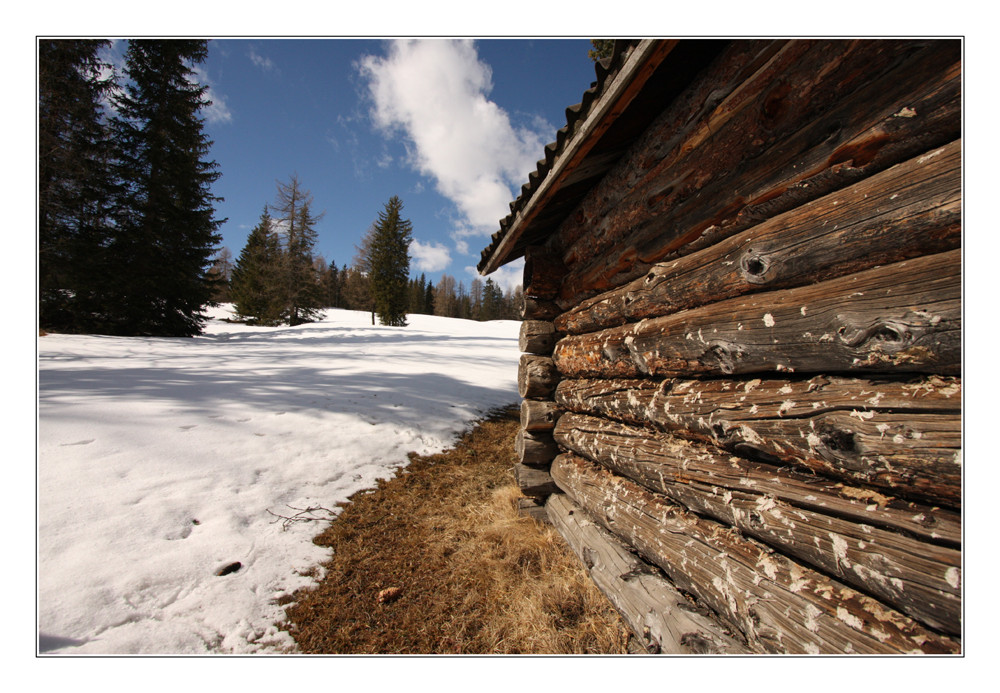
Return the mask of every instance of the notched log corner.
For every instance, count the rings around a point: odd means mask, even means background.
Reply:
[[[518,392],[522,398],[543,400],[550,399],[560,378],[559,373],[551,357],[525,354],[520,357],[518,376]]]

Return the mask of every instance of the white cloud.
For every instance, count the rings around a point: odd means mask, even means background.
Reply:
[[[552,135],[551,125],[532,129],[514,127],[507,113],[487,97],[493,87],[490,67],[479,60],[474,43],[468,40],[402,40],[389,43],[387,56],[364,56],[357,66],[367,83],[372,104],[371,116],[376,125],[388,133],[401,133],[410,154],[410,163],[416,170],[434,179],[438,192],[456,204],[460,217],[456,224],[478,235],[487,235],[497,230],[500,219],[506,216],[515,191],[524,183],[542,152],[546,137]]]
[[[277,71],[276,66],[270,58],[258,54],[254,48],[251,48],[248,54],[248,56],[253,64],[266,72]]]
[[[414,261],[415,269],[425,272],[434,272],[441,271],[447,268],[451,261],[451,257],[448,248],[441,244],[436,242],[422,243],[415,239],[411,241],[409,249]]]
[[[227,123],[232,121],[232,114],[226,102],[226,98],[214,88],[206,72],[199,64],[192,68],[197,78],[197,83],[209,87],[203,97],[212,103],[204,107],[200,110],[209,123]]]

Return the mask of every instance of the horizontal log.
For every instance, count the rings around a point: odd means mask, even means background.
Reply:
[[[520,357],[518,376],[518,391],[521,398],[542,399],[551,399],[560,376],[551,357],[524,354]]]
[[[554,434],[559,444],[693,511],[732,526],[774,548],[875,597],[926,625],[953,635],[961,633],[961,549],[942,546],[874,526],[867,521],[880,512],[869,503],[846,500],[835,488],[831,494],[817,484],[804,499],[795,489],[802,481],[778,469],[736,458],[719,449],[634,426],[569,412],[561,418]],[[849,505],[854,517],[844,517],[836,510]],[[781,488],[789,480],[792,490]]]
[[[525,263],[523,271],[523,291],[525,295],[536,299],[551,300],[555,298],[558,293],[560,280],[565,273],[565,269],[560,258],[547,249],[541,246],[527,246],[525,253]]]
[[[956,508],[961,506],[961,379],[936,376],[897,381],[818,376],[808,380],[695,380],[669,379],[658,383],[646,380],[568,380],[560,382],[555,397],[561,408],[658,428],[690,439],[703,441],[756,460],[808,468],[833,479],[880,490],[880,506],[886,504],[884,493],[895,497],[904,515],[920,514],[905,499]],[[928,521],[928,538],[951,536],[950,541],[958,541],[958,523],[946,530],[938,521]],[[921,534],[915,526],[904,530]]]
[[[546,524],[551,524],[545,504],[534,498],[523,497],[518,499],[517,507],[519,516],[527,517]]]
[[[547,467],[559,451],[550,431],[533,433],[522,430],[518,432],[515,441],[515,453],[522,464],[535,467]]]
[[[526,320],[521,323],[519,338],[519,351],[540,355],[551,355],[555,340],[555,330],[551,321]]]
[[[553,301],[548,301],[527,296],[525,296],[521,308],[521,318],[525,320],[544,320],[551,321],[562,312],[558,305]]]
[[[708,76],[718,88],[733,88],[715,107],[692,116],[683,97],[662,116],[643,143],[602,182],[560,230],[559,238],[568,270],[557,301],[565,308],[641,276],[652,264],[706,247],[753,225],[959,138],[961,126],[961,49],[959,41],[835,41],[791,42],[740,85],[732,85],[724,75]]]
[[[526,399],[521,402],[520,414],[521,428],[526,431],[534,433],[546,431],[551,431],[563,411],[552,401],[530,400]]]
[[[961,368],[961,249],[909,260],[810,285],[736,298],[629,325],[584,335],[572,335],[557,341],[553,357],[562,377],[632,378],[647,375],[667,376],[688,375],[718,376],[738,373],[795,372],[925,373],[958,374]]]
[[[579,334],[659,316],[745,294],[803,285],[919,256],[959,248],[961,241],[961,140],[922,155],[847,188],[773,218],[710,247],[672,261],[655,265],[644,276],[622,287],[590,299],[556,319],[555,328],[562,333]]]
[[[747,647],[733,638],[708,614],[700,612],[654,567],[639,558],[599,525],[581,508],[564,494],[550,496],[545,506],[550,520],[586,567],[592,580],[608,598],[650,652],[672,654],[740,654],[749,652]]]
[[[543,470],[521,464],[516,464],[514,470],[517,483],[523,495],[534,498],[544,498],[559,491],[553,479],[548,471]]]
[[[771,653],[806,654],[847,653],[865,654],[890,653],[959,653],[960,643],[930,630],[912,619],[855,590],[717,522],[695,515],[630,481],[580,457],[567,453],[555,458],[551,472],[559,487],[607,529],[664,571],[672,583],[712,609],[723,620],[742,634],[751,648]]]

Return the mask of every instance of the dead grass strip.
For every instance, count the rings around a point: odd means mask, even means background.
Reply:
[[[572,552],[553,528],[517,514],[519,492],[513,478],[513,438],[518,428],[518,410],[510,408],[492,413],[462,438],[455,447],[437,455],[413,456],[407,468],[374,491],[355,495],[328,529],[314,540],[334,550],[320,586],[297,594],[286,610],[288,628],[302,652],[335,654],[625,654],[629,631],[611,605],[593,584]]]

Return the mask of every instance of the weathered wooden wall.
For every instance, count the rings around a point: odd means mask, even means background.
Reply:
[[[962,632],[961,549],[962,454],[961,44],[953,40],[734,40],[663,112],[544,245],[527,248],[519,386],[523,400],[517,476],[535,514],[546,500],[548,515],[652,652],[960,653]]]

